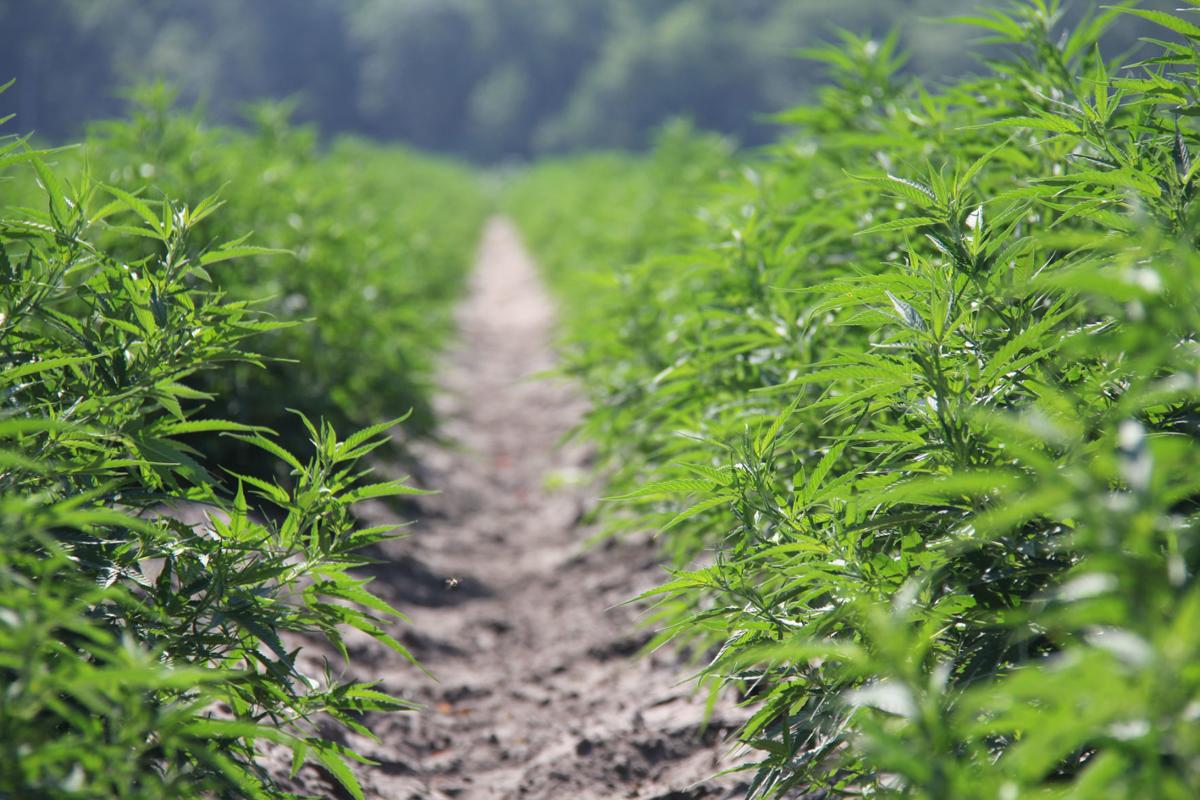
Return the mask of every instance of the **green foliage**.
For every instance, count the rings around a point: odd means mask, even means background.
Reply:
[[[415,412],[408,429],[424,433],[433,425],[428,393],[436,348],[450,328],[450,308],[464,281],[488,203],[475,178],[457,165],[358,140],[342,139],[321,148],[312,129],[290,125],[288,105],[261,105],[251,110],[252,132],[208,127],[198,113],[173,110],[174,93],[161,86],[147,86],[134,93],[135,107],[130,119],[94,124],[75,165],[133,193],[147,181],[153,188],[142,196],[151,207],[220,194],[223,211],[202,221],[194,234],[199,242],[229,241],[232,247],[206,254],[204,267],[237,256],[238,268],[223,270],[221,285],[233,298],[256,302],[255,308],[275,319],[305,322],[266,330],[254,343],[264,363],[239,365],[201,376],[192,386],[215,396],[210,414],[274,429],[289,449],[302,448],[309,435],[289,408],[329,420],[339,429],[367,426],[409,408]],[[254,452],[212,441],[207,452],[223,461],[233,459],[253,470]],[[122,257],[137,258],[145,247],[141,239],[119,235],[112,245]],[[251,230],[254,248],[241,240]]]
[[[1198,631],[1200,374],[1196,187],[1200,63],[1193,7],[1169,16],[1114,7],[1065,25],[1059,3],[1031,0],[964,20],[1004,46],[983,74],[936,93],[898,74],[896,42],[845,38],[809,55],[826,63],[834,82],[815,103],[782,115],[793,130],[763,155],[742,162],[681,155],[698,141],[669,139],[650,160],[568,163],[535,169],[514,192],[512,206],[571,308],[572,364],[597,401],[586,428],[607,454],[624,527],[657,527],[680,569],[653,593],[666,636],[714,646],[703,680],[737,687],[757,711],[740,735],[757,756],[752,797],[784,796],[809,786],[884,798],[1186,798],[1200,789]],[[1098,44],[1107,31],[1133,13],[1163,28],[1146,50],[1106,57]]]
[[[363,548],[392,536],[391,528],[359,529],[350,508],[361,499],[413,493],[403,482],[368,483],[355,463],[384,442],[385,423],[340,440],[330,425],[301,419],[312,455],[297,458],[258,426],[199,415],[211,396],[196,389],[199,380],[261,358],[246,348],[291,327],[216,287],[214,280],[250,266],[258,249],[212,236],[229,210],[212,196],[190,203],[98,182],[86,168],[71,181],[48,165],[68,154],[32,150],[24,139],[0,139],[0,178],[6,197],[28,197],[30,207],[0,209],[0,702],[0,798],[186,798],[287,796],[255,758],[268,741],[293,751],[295,769],[307,760],[321,763],[355,798],[363,796],[343,760],[358,757],[320,731],[343,728],[366,734],[362,714],[407,706],[368,684],[345,681],[328,665],[323,675],[302,675],[295,659],[302,635],[326,640],[345,654],[341,631],[353,627],[408,657],[386,629],[399,615],[350,572],[365,563]],[[285,481],[212,474],[198,452],[222,434],[255,446],[262,461],[281,460]]]

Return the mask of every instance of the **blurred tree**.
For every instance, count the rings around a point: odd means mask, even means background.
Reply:
[[[493,158],[524,150],[527,133],[526,119],[530,116],[534,99],[529,74],[520,63],[509,63],[494,70],[473,87],[469,99],[468,127],[476,139],[473,149],[484,158]]]
[[[475,58],[475,38],[469,7],[457,0],[366,0],[351,22],[352,43],[362,54],[358,91],[358,108],[365,130],[374,136],[402,138],[419,146],[434,149],[459,149],[468,137],[465,122],[469,95],[478,75]]]
[[[182,103],[204,102],[209,115],[220,122],[238,119],[249,100],[294,96],[299,120],[318,123],[324,133],[353,131],[489,160],[585,147],[642,147],[653,129],[676,115],[756,144],[770,129],[761,116],[799,101],[822,76],[791,54],[833,36],[838,26],[879,36],[894,26],[913,50],[912,71],[934,78],[969,70],[978,48],[934,19],[950,13],[967,13],[982,0],[570,0],[214,0],[184,4],[169,0],[0,0],[0,82],[16,76],[18,85],[0,98],[0,112],[18,112],[18,127],[58,140],[79,135],[85,121],[118,113],[120,90],[131,84],[160,78],[176,86]],[[1139,29],[1129,22],[1117,34],[1131,44]],[[1172,6],[1172,0],[1148,0],[1144,5]],[[1072,3],[1075,14],[1096,4]]]
[[[545,149],[568,149],[579,146],[642,147],[653,130],[676,115],[691,117],[699,127],[729,132],[753,141],[762,135],[754,114],[774,110],[795,98],[785,77],[799,72],[782,45],[765,46],[764,24],[743,12],[731,13],[716,8],[720,3],[677,4],[657,19],[646,22],[626,16],[622,20],[622,30],[608,40],[596,63],[591,66],[562,113],[539,131],[536,143]]]

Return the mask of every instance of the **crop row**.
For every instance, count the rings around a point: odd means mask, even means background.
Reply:
[[[779,141],[759,154],[737,156],[720,140],[669,130],[649,158],[595,157],[535,167],[512,191],[509,204],[568,307],[569,366],[596,399],[585,429],[604,449],[615,497],[607,516],[614,529],[657,529],[678,570],[649,595],[665,634],[707,654],[700,681],[737,690],[755,712],[739,735],[755,756],[751,796],[776,798],[813,787],[849,796],[936,798],[1189,798],[1200,789],[1200,609],[1198,513],[1200,494],[1200,328],[1197,177],[1200,172],[1200,29],[1192,7],[1175,14],[1121,8],[1098,10],[1067,30],[1055,0],[1027,0],[966,20],[992,44],[979,74],[937,89],[904,78],[894,42],[852,38],[807,55],[824,63],[832,80],[816,102],[784,113]],[[1104,32],[1132,15],[1159,26],[1162,35],[1134,53],[1105,54]]]
[[[300,672],[293,635],[322,639],[346,656],[341,633],[354,627],[408,658],[389,630],[400,616],[351,571],[366,561],[368,548],[395,535],[392,526],[362,529],[352,512],[355,502],[414,493],[404,481],[373,481],[359,461],[392,440],[388,419],[413,406],[427,424],[426,382],[485,207],[472,179],[455,166],[349,140],[319,147],[311,131],[289,127],[279,107],[259,109],[252,132],[207,128],[197,115],[171,110],[168,94],[153,88],[129,120],[96,125],[81,149],[47,150],[10,135],[0,145],[0,798],[169,798],[289,796],[259,758],[266,743],[290,749],[295,769],[313,760],[362,798],[346,760],[357,758],[329,732],[341,728],[362,732],[365,713],[408,707],[371,684],[344,680],[335,664],[319,675]],[[335,431],[368,425],[343,439]]]

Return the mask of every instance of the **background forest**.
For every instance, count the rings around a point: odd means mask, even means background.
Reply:
[[[120,88],[155,76],[180,88],[183,102],[201,101],[210,120],[237,120],[246,102],[265,97],[295,97],[298,120],[317,123],[325,133],[354,132],[487,160],[597,147],[638,148],[648,144],[650,131],[670,117],[687,115],[701,128],[730,133],[745,143],[764,143],[771,133],[762,116],[807,98],[822,73],[794,56],[796,49],[826,41],[837,27],[878,34],[896,26],[914,56],[908,68],[932,78],[959,73],[973,64],[958,35],[932,18],[969,11],[975,0],[812,0],[804,3],[779,0],[367,0],[219,0],[187,4],[155,0],[0,0],[0,76],[19,79],[0,101],[0,111],[18,113],[20,128],[57,141],[81,135],[84,121],[121,113]]]

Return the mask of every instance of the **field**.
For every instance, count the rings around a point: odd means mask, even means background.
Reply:
[[[777,139],[752,152],[682,121],[661,128],[649,153],[586,153],[484,175],[463,163],[293,124],[288,103],[257,104],[242,127],[212,126],[160,84],[137,90],[128,118],[94,123],[78,148],[11,135],[0,140],[0,509],[0,798],[445,797],[1187,799],[1200,795],[1200,540],[1196,537],[1200,491],[1200,127],[1200,2],[1174,12],[1105,6],[1064,25],[1056,4],[1029,0],[955,20],[990,47],[980,72],[937,86],[906,73],[898,39],[849,35],[803,54],[828,75],[818,98],[776,115]],[[1136,50],[1113,52],[1111,32],[1130,22],[1153,32]]]

